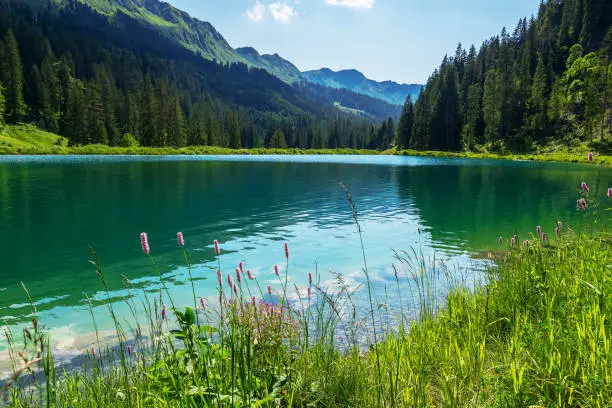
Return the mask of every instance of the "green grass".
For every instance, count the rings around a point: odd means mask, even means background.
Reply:
[[[358,312],[351,299],[355,296],[338,277],[340,292],[333,293],[320,286],[316,274],[310,287],[312,297],[302,289],[300,301],[289,306],[286,293],[292,289],[285,274],[292,264],[288,256],[285,270],[278,277],[282,289],[275,293],[281,303],[250,305],[251,294],[263,298],[264,287],[252,294],[242,283],[230,288],[224,276],[233,275],[234,266],[223,265],[223,255],[219,256],[219,269],[223,271],[218,308],[201,308],[196,297],[175,308],[169,306],[166,320],[160,312],[162,302],[174,304],[163,289],[161,295],[143,302],[144,314],[135,313],[131,320],[116,319],[119,348],[88,357],[88,368],[64,373],[54,371],[53,356],[42,345],[49,343],[38,322],[23,336],[27,341],[15,367],[44,367],[43,381],[31,384],[26,370],[15,372],[25,380],[4,388],[4,403],[11,407],[55,406],[86,407],[149,407],[311,406],[332,407],[561,407],[612,407],[612,274],[610,270],[611,240],[601,213],[607,198],[584,195],[590,206],[579,229],[561,226],[557,237],[553,229],[545,243],[533,235],[527,244],[511,245],[509,236],[495,252],[497,263],[486,271],[486,283],[473,287],[455,279],[446,298],[437,301],[432,295],[433,283],[448,271],[441,263],[428,264],[417,250],[398,254],[397,294],[402,305],[418,304],[416,317],[404,306],[392,312],[396,326],[385,326],[380,318],[381,308],[371,301],[372,309]],[[399,292],[399,282],[406,279],[415,284],[414,293]],[[101,266],[95,262],[103,288],[106,284]],[[346,337],[340,348],[335,340],[340,335]],[[372,329],[371,318],[379,334],[378,343]],[[148,337],[129,335],[137,330]],[[159,275],[161,287],[166,288],[163,276]],[[20,348],[13,339],[13,350]]]

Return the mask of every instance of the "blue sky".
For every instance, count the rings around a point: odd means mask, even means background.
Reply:
[[[504,25],[511,33],[520,18],[536,13],[541,0],[165,0],[195,17],[213,24],[228,41],[232,47],[251,46],[263,53],[276,53],[293,62],[301,71],[326,67],[336,70],[353,68],[376,80],[391,80],[408,83],[423,83],[445,54],[453,54],[458,42],[468,46],[474,43],[477,47],[486,39],[500,32]]]

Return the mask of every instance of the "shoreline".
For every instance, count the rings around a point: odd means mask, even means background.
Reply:
[[[532,153],[520,154],[510,153],[506,154],[490,153],[458,152],[430,151],[402,150],[398,151],[394,150],[381,151],[360,149],[311,149],[289,148],[283,149],[269,148],[236,149],[208,146],[196,146],[181,148],[136,147],[130,148],[90,145],[81,147],[73,147],[55,146],[51,148],[7,148],[0,145],[0,156],[67,156],[71,155],[94,156],[207,156],[215,155],[234,156],[285,155],[314,156],[329,155],[362,156],[366,155],[379,156],[396,156],[471,159],[517,161],[552,162],[563,163],[592,164],[607,167],[612,165],[612,155],[597,155],[592,162],[588,161],[586,153],[561,152],[557,153]]]

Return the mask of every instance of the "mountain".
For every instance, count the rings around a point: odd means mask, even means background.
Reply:
[[[236,48],[236,51],[249,65],[263,69],[276,76],[285,82],[291,84],[302,80],[302,75],[298,68],[290,62],[284,59],[277,54],[272,55],[268,54],[260,55],[258,51],[251,47]]]
[[[4,0],[0,2],[0,88],[6,101],[4,112],[0,112],[0,123],[34,123],[42,129],[67,137],[72,145],[91,144],[161,146],[208,145],[234,147],[293,147],[306,148],[345,147],[387,149],[395,137],[394,121],[390,118],[378,126],[373,118],[380,118],[388,108],[373,106],[377,114],[361,114],[360,108],[383,103],[363,100],[363,95],[342,96],[343,104],[335,106],[331,100],[288,84],[264,70],[248,65],[209,24],[190,19],[188,15],[155,0]],[[273,56],[261,61],[275,61]]]
[[[201,21],[192,17],[184,11],[179,10],[167,3],[156,0],[75,0],[82,3],[101,14],[110,17],[119,24],[127,19],[137,21],[154,31],[168,40],[189,50],[209,60],[214,60],[222,63],[245,62],[240,56],[227,42],[224,38],[210,23]],[[61,4],[69,5],[69,0],[55,0]]]
[[[394,105],[402,105],[405,101],[408,95],[411,95],[412,99],[416,100],[423,85],[413,84],[401,84],[391,81],[378,82],[367,78],[360,72],[356,70],[343,70],[336,72],[326,68],[318,70],[302,72],[302,76],[306,81],[319,84],[331,88],[343,88],[375,98],[380,99]]]

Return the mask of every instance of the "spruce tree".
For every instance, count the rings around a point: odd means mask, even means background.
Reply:
[[[5,99],[6,97],[6,116],[13,122],[19,121],[23,116],[25,112],[25,106],[23,98],[23,71],[18,43],[11,29],[9,29],[4,38],[3,43],[3,48],[0,71],[2,82],[6,84]]]
[[[414,122],[414,108],[411,97],[409,94],[403,106],[401,115],[398,123],[397,134],[397,142],[398,148],[408,148],[410,142],[412,138],[412,130]]]
[[[5,122],[4,118],[5,108],[5,100],[4,93],[5,89],[0,81],[0,129],[4,128]]]
[[[228,134],[229,132],[229,147],[233,149],[238,149],[241,147],[241,143],[240,128],[236,112],[232,111],[230,120],[229,125]]]

